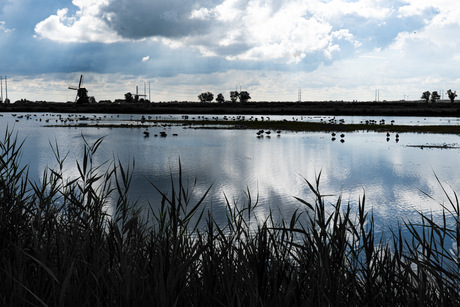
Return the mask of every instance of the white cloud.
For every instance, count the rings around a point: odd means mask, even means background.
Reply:
[[[206,20],[211,18],[213,14],[213,10],[210,10],[206,8],[201,8],[197,10],[193,10],[190,15],[190,19]]]
[[[150,56],[146,56],[142,58],[142,62],[146,62],[150,60]]]
[[[393,4],[390,0],[388,4],[383,1],[367,0],[362,0],[350,2],[342,0],[333,0],[328,2],[316,1],[314,10],[313,8],[314,13],[323,17],[329,20],[341,19],[345,16],[358,16],[367,19],[382,20],[388,17],[393,11]]]
[[[211,9],[215,14],[218,21],[225,22],[230,22],[234,21],[239,20],[240,17],[244,15],[245,10],[244,9],[245,4],[246,6],[246,1],[236,0],[224,0],[221,4]]]
[[[360,47],[362,45],[361,42],[357,41],[353,35],[353,34],[350,33],[348,29],[340,29],[342,30],[335,31],[331,33],[332,35],[332,37],[339,39],[343,39],[351,43],[356,47]]]
[[[0,32],[4,32],[6,33],[14,31],[14,29],[10,29],[6,27],[6,22],[4,21],[0,21]]]
[[[426,20],[427,26],[434,25],[439,26],[449,24],[460,24],[460,8],[457,1],[453,0],[440,0],[436,1],[422,0],[405,0],[406,5],[400,7],[398,11],[401,17],[422,16],[426,16],[431,13],[436,13],[433,19]]]
[[[202,7],[193,11],[190,18],[205,20],[213,20],[212,26],[209,30],[218,43],[204,42],[198,47],[209,54],[222,54],[222,47],[246,46],[224,56],[229,60],[280,60],[287,63],[300,62],[310,54],[321,51],[327,58],[331,58],[333,54],[341,51],[340,45],[344,42],[348,42],[355,48],[360,48],[362,44],[349,29],[333,27],[333,23],[350,15],[361,18],[383,20],[393,12],[392,7],[382,7],[371,0],[359,1],[350,3],[342,0],[336,0],[325,3],[319,0],[305,1],[298,0],[285,2],[248,0],[225,0],[220,4],[214,7]],[[185,44],[190,44],[192,40],[188,39]]]
[[[69,12],[68,8],[64,8],[57,11],[56,15],[52,15],[36,25],[35,31],[39,37],[59,42],[65,42],[84,43],[93,42],[112,43],[124,40],[102,20],[100,15],[102,6],[107,5],[108,0],[73,0],[73,4],[79,8],[75,15],[69,16]]]
[[[406,5],[403,6],[398,9],[399,13],[404,17],[419,15],[423,14],[423,13],[425,9],[433,7],[433,1],[421,0],[406,0]]]
[[[416,1],[410,0],[406,6],[402,7],[399,11],[403,16],[410,16],[417,14],[426,15],[427,9],[437,13],[430,19],[426,19],[424,27],[422,29],[412,32],[400,32],[388,49],[397,50],[405,54],[423,56],[422,61],[428,60],[428,58],[437,59],[441,59],[450,58],[450,54],[456,54],[460,46],[460,37],[457,36],[460,31],[460,9],[455,1],[447,0],[441,0],[435,3],[428,1]]]

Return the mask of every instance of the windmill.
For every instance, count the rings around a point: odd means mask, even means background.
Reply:
[[[75,100],[75,103],[80,104],[82,104],[89,103],[90,99],[87,94],[88,92],[86,88],[82,87],[83,77],[83,75],[81,75],[78,87],[74,87],[70,86],[68,88],[72,90],[76,90],[77,92]]]

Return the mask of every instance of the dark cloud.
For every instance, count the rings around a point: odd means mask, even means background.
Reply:
[[[209,21],[190,19],[190,15],[193,10],[200,8],[194,2],[179,0],[120,0],[116,1],[112,1],[107,7],[103,8],[102,16],[109,26],[124,38],[135,39],[158,36],[172,38],[178,38],[206,31],[210,26]],[[213,1],[207,1],[211,6]]]

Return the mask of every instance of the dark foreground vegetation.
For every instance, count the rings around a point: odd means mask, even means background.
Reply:
[[[132,169],[114,161],[104,173],[99,165],[93,165],[93,156],[102,140],[87,145],[81,161],[77,161],[78,178],[65,179],[63,167],[64,158],[57,147],[53,147],[59,167],[44,172],[40,182],[29,182],[26,168],[20,166],[21,145],[11,132],[6,132],[0,147],[0,306],[245,306],[402,306],[456,306],[460,304],[459,224],[460,208],[456,195],[445,209],[445,220],[437,224],[431,217],[420,214],[420,224],[407,223],[386,233],[388,241],[375,234],[373,218],[365,211],[365,197],[361,199],[358,208],[352,212],[350,206],[342,204],[340,197],[335,204],[328,204],[319,190],[319,176],[315,183],[305,183],[316,197],[316,201],[312,203],[299,199],[300,209],[285,220],[275,221],[270,213],[264,220],[257,220],[253,212],[257,202],[249,197],[246,204],[227,203],[227,224],[218,226],[204,204],[207,192],[197,203],[191,203],[189,189],[183,182],[181,171],[171,181],[171,190],[163,194],[162,204],[156,204],[147,212],[142,212],[127,197]],[[112,214],[105,213],[111,199]],[[452,229],[447,226],[449,220],[454,221]],[[401,235],[408,230],[409,236]]]
[[[295,115],[358,115],[371,116],[375,115],[396,116],[460,116],[460,104],[448,102],[427,103],[422,101],[360,102],[327,101],[313,102],[257,102],[235,103],[228,102],[222,103],[172,102],[158,103],[132,103],[114,104],[110,103],[92,104],[86,104],[39,102],[29,102],[25,101],[12,104],[0,104],[0,112],[51,112],[74,113],[113,113],[162,114],[230,114]]]

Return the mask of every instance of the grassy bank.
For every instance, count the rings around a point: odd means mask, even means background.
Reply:
[[[244,204],[227,203],[227,223],[219,226],[205,205],[207,192],[198,203],[191,203],[181,172],[172,176],[170,191],[159,191],[163,196],[162,203],[143,213],[127,196],[131,180],[132,168],[110,160],[108,170],[102,173],[100,166],[93,164],[93,156],[103,140],[86,145],[84,156],[77,162],[78,178],[65,179],[62,168],[65,157],[54,147],[58,168],[44,171],[40,182],[28,181],[27,168],[21,167],[21,145],[13,134],[7,131],[0,146],[0,305],[7,306],[125,306],[262,306],[419,305],[454,306],[460,303],[460,265],[459,260],[460,206],[456,197],[445,208],[445,221],[437,224],[431,217],[420,214],[420,224],[408,223],[387,233],[387,241],[375,234],[373,217],[366,212],[365,197],[361,199],[356,213],[339,199],[333,204],[326,203],[319,187],[320,180],[305,183],[317,197],[313,204],[300,199],[301,208],[283,221],[274,221],[270,214],[260,221],[252,212],[258,201],[250,199]],[[447,219],[454,219],[455,228],[447,228]],[[111,216],[105,212],[110,203],[113,208]],[[408,230],[410,237],[403,237],[402,232]]]
[[[77,105],[73,103],[29,102],[10,104],[0,104],[0,112],[45,112],[68,113],[90,113],[145,114],[212,114],[287,115],[323,115],[400,116],[447,116],[451,117],[460,116],[460,103],[441,102],[435,103],[427,103],[419,101],[359,102],[329,101],[310,101],[308,102],[262,102],[234,103],[221,103],[176,102],[125,104],[99,104]]]

